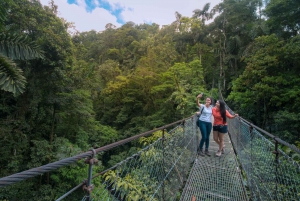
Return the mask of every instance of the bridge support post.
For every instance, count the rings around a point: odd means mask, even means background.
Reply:
[[[163,156],[163,173],[164,175],[163,174],[162,193],[162,200],[165,201],[165,180],[164,182],[166,174],[165,171],[165,129],[163,129],[162,132],[163,132],[162,135],[162,142],[163,154],[162,152]]]
[[[256,166],[254,165],[253,164],[253,142],[254,138],[253,127],[251,123],[248,128],[249,129],[250,145],[250,161],[249,176],[249,181],[250,179],[249,184],[250,183],[254,182],[251,180],[252,176],[253,177],[255,170]],[[253,191],[253,186],[251,185],[250,185],[252,193]]]
[[[277,191],[278,193],[278,173],[279,157],[278,144],[278,140],[277,142],[276,137],[274,137],[275,149],[273,152],[275,155],[275,182],[276,182],[275,186],[275,190],[274,194],[275,196],[275,200],[278,200]]]
[[[91,199],[91,191],[92,191],[94,187],[95,186],[91,184],[92,178],[92,172],[93,164],[97,163],[99,161],[95,158],[94,158],[96,154],[96,152],[93,148],[91,151],[93,152],[92,156],[84,161],[88,164],[89,164],[88,179],[86,182],[86,183],[83,187],[83,188],[87,193],[87,199],[85,200],[90,201]]]

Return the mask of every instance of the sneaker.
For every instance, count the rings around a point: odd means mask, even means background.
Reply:
[[[208,150],[204,150],[206,151],[204,152],[207,156],[211,156],[211,155]]]
[[[201,156],[205,156],[204,152],[202,151],[204,150],[199,150],[198,154]]]
[[[222,154],[225,154],[225,146],[224,146],[221,151]]]
[[[221,151],[218,151],[216,154],[216,156],[219,156],[217,157],[221,156],[222,152],[221,154]]]

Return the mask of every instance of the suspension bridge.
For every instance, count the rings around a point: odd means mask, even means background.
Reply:
[[[197,148],[199,144],[199,130],[196,124],[197,117],[195,115],[190,117],[132,137],[68,158],[52,163],[15,174],[0,179],[0,188],[6,188],[14,184],[77,162],[83,158],[88,165],[87,179],[55,200],[69,200],[71,194],[83,189],[84,194],[76,200],[123,201],[169,201],[173,200],[188,201],[228,201],[274,201],[280,200],[289,201],[300,201],[300,166],[289,156],[279,149],[279,145],[287,146],[296,153],[300,153],[298,148],[259,128],[241,117],[228,120],[229,131],[225,138],[226,152],[220,157],[214,156],[197,156]],[[136,140],[142,139],[154,133],[159,131],[162,135],[153,143],[105,171],[97,173],[92,171],[97,162],[97,155],[114,148]],[[209,152],[214,153],[218,150],[217,145],[211,138]],[[234,112],[227,107],[228,111]]]

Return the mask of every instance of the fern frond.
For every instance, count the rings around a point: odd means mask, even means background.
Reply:
[[[6,91],[11,92],[16,96],[17,96],[24,92],[25,88],[26,80],[24,76],[21,74],[23,73],[21,69],[17,67],[15,63],[11,60],[8,58],[1,55],[0,56],[0,89]]]
[[[6,20],[7,12],[8,14],[7,5],[10,1],[11,0],[1,0],[0,3],[0,29],[3,25],[3,22]]]
[[[6,18],[6,13],[7,13],[5,9],[3,8],[5,7],[0,4],[0,27],[3,23],[3,22]]]
[[[39,50],[38,46],[33,42],[29,41],[26,36],[15,34],[11,34],[2,32],[1,34],[0,32],[0,53],[7,57],[8,57],[14,60],[16,59],[19,60],[26,60],[38,58],[43,58],[43,52]]]

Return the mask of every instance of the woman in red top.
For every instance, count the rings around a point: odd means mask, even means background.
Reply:
[[[212,110],[212,114],[214,118],[213,131],[213,137],[215,142],[219,145],[219,149],[217,153],[216,152],[216,156],[221,156],[222,152],[223,154],[225,153],[224,144],[224,133],[225,135],[228,131],[228,127],[226,119],[226,117],[229,118],[234,118],[239,115],[238,114],[232,115],[226,110],[224,101],[218,100],[216,103],[215,107]]]

